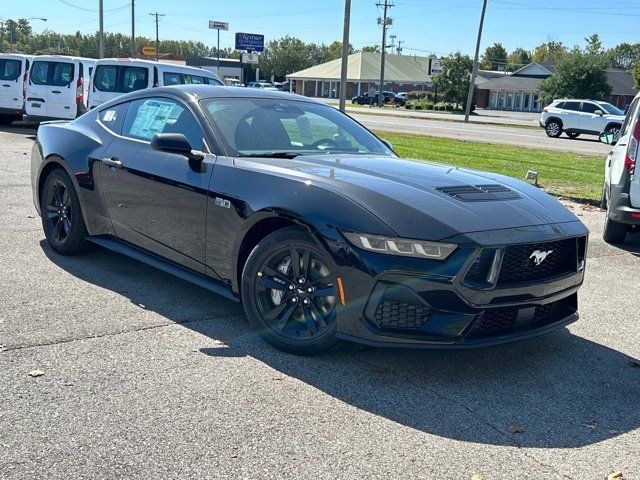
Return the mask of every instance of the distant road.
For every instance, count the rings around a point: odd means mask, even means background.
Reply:
[[[411,133],[420,135],[449,138],[477,142],[500,144],[523,147],[538,148],[589,155],[599,155],[606,156],[612,147],[600,143],[596,136],[586,136],[573,140],[565,136],[555,139],[549,138],[542,129],[538,130],[512,127],[504,127],[493,125],[483,125],[475,123],[463,124],[456,122],[410,118],[401,118],[381,115],[359,114],[349,110],[348,114],[370,129],[400,133]]]

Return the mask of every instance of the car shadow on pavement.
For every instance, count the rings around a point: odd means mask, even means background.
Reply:
[[[17,134],[26,136],[31,139],[35,140],[36,129],[33,127],[28,125],[21,122],[14,122],[13,124],[7,125],[0,125],[0,132]]]
[[[542,448],[576,448],[610,439],[640,427],[640,361],[611,348],[572,334],[567,329],[542,337],[513,344],[474,350],[449,351],[384,349],[346,345],[331,352],[313,357],[294,356],[268,347],[239,317],[243,317],[239,306],[190,284],[120,255],[100,249],[82,256],[66,257],[56,254],[42,241],[43,251],[54,263],[74,276],[126,297],[136,306],[140,305],[212,340],[211,345],[200,350],[204,362],[224,357],[251,357],[280,372],[285,377],[299,381],[360,410],[426,433],[457,440],[487,444]],[[181,305],[191,310],[187,320],[179,314]],[[221,309],[231,313],[236,317],[225,316],[214,318]]]

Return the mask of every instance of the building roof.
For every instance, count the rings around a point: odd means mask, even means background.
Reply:
[[[478,86],[482,85],[487,82],[493,79],[497,78],[501,78],[509,75],[509,72],[503,71],[482,70],[478,70],[475,84]]]
[[[428,79],[428,69],[429,57],[423,57],[387,54],[385,66],[385,81],[403,83],[426,83]],[[366,81],[375,82],[380,80],[380,70],[381,54],[376,52],[358,52],[348,56],[348,63],[347,76],[349,81]],[[301,71],[289,74],[287,78],[298,80],[340,80],[341,66],[341,59],[337,59]]]
[[[612,95],[620,95],[635,96],[638,91],[633,85],[633,75],[628,71],[617,69],[611,69],[607,71],[607,79],[609,84],[612,88]]]
[[[539,83],[545,78],[541,77],[535,77],[511,75],[490,80],[478,86],[483,90],[507,90],[535,92],[539,91]]]

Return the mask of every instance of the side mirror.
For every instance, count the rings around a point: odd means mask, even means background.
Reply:
[[[594,114],[599,116],[603,116],[604,114],[602,110],[596,110],[594,113]]]
[[[152,137],[150,146],[153,150],[184,155],[186,157],[191,160],[200,160],[204,159],[204,155],[200,152],[194,152],[191,146],[185,135],[178,133],[164,133],[160,134],[156,134]]]
[[[612,133],[605,132],[600,134],[599,138],[601,143],[603,143],[609,145],[614,145],[618,142],[617,141],[616,135],[612,134]]]

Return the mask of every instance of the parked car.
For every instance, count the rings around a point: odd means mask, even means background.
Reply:
[[[407,92],[400,92],[395,95],[395,98],[394,103],[399,106],[403,106],[406,104],[407,96]]]
[[[278,91],[278,89],[274,87],[271,83],[263,81],[261,82],[249,82],[248,87],[249,88],[259,89],[263,90],[272,91]]]
[[[228,86],[241,87],[245,87],[245,86],[239,79],[235,78],[230,78],[228,77],[224,79],[224,84]]]
[[[348,116],[321,102],[285,93],[189,85],[138,91],[116,98],[73,121],[41,125],[31,159],[32,195],[50,248],[61,254],[81,253],[91,242],[150,264],[241,303],[249,320],[266,341],[289,352],[308,354],[328,350],[344,339],[373,345],[458,348],[494,344],[545,334],[578,319],[577,291],[583,282],[588,231],[575,215],[542,190],[511,177],[398,158],[390,146]]]
[[[640,179],[637,162],[640,155],[639,151],[640,137],[640,94],[638,94],[632,103],[622,126],[618,133],[606,132],[601,135],[601,141],[614,146],[605,163],[605,179],[602,194],[601,205],[606,211],[606,216],[604,234],[604,241],[611,243],[623,243],[630,231],[640,229]]]
[[[271,85],[278,90],[282,91],[284,88],[284,84],[281,82],[272,82]]]
[[[26,82],[32,56],[28,55],[14,54],[0,54],[0,124],[8,124],[16,120],[21,120],[24,113]]]
[[[28,75],[26,92],[24,121],[36,125],[44,121],[74,119],[87,111],[87,94],[91,76],[96,60],[70,56],[51,55],[34,57]]]
[[[352,104],[379,106],[379,92],[367,92],[352,98]],[[390,91],[383,91],[384,101],[385,104],[391,103],[395,100],[396,94]]]
[[[90,109],[97,106],[122,94],[147,88],[185,84],[199,84],[224,85],[215,73],[201,68],[189,67],[167,63],[127,58],[99,59],[96,63],[90,89],[88,105]]]
[[[614,135],[618,132],[624,120],[624,112],[607,102],[592,100],[560,99],[555,101],[547,107],[543,108],[539,122],[541,127],[544,128],[549,137],[557,138],[564,132],[570,138],[575,139],[582,134],[593,135],[599,135],[605,131]]]

